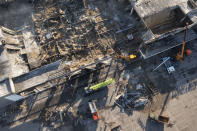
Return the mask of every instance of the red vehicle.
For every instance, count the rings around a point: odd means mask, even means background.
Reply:
[[[89,101],[91,102],[88,102],[90,110],[92,114],[94,120],[98,120],[99,119],[97,110],[95,102]]]

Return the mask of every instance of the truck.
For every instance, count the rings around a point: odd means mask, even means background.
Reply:
[[[94,120],[98,120],[99,118],[97,110],[96,105],[94,101],[89,101],[88,104],[92,115]]]
[[[113,83],[114,82],[116,81],[112,78],[109,79],[103,82],[97,84],[89,87],[85,87],[84,89],[85,91],[85,95],[89,95],[95,92],[100,90],[105,87]]]

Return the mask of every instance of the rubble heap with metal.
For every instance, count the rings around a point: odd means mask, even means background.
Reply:
[[[40,48],[41,54],[40,58],[43,64],[50,63],[62,58],[63,58],[67,61],[71,61],[74,63],[70,67],[77,68],[81,66],[89,63],[93,63],[97,59],[101,59],[107,54],[113,54],[113,50],[111,48],[114,44],[115,40],[114,36],[108,31],[112,30],[115,23],[111,23],[109,19],[103,17],[99,10],[95,7],[85,6],[82,0],[77,1],[65,1],[48,3],[44,2],[40,2],[39,4],[35,5],[35,12],[33,16],[32,16],[35,28],[35,32],[37,36],[37,40],[40,44]]]
[[[36,130],[34,124],[40,124],[39,130],[45,128],[55,130],[62,126],[62,130],[99,131],[136,130],[134,131],[148,130],[149,126],[154,127],[159,131],[158,125],[165,124],[161,126],[162,130],[168,128],[170,122],[173,129],[184,129],[178,124],[173,127],[176,117],[183,117],[175,110],[178,106],[182,106],[189,112],[196,104],[183,104],[177,103],[178,99],[173,99],[180,95],[187,95],[187,93],[196,89],[196,64],[197,48],[196,44],[197,32],[196,16],[195,5],[190,9],[191,0],[173,0],[163,1],[162,4],[157,0],[57,0],[32,0],[28,1],[23,0],[25,6],[19,5],[25,8],[20,8],[18,15],[13,13],[16,9],[12,7],[18,4],[15,0],[5,5],[0,3],[0,10],[11,17],[2,20],[0,15],[0,88],[0,115],[1,125],[11,129],[15,129],[23,127],[32,126],[32,130]],[[176,103],[170,105],[169,102]],[[184,114],[186,117],[191,115]],[[7,7],[2,9],[1,6]],[[23,14],[26,10],[28,13]],[[181,55],[180,59],[176,58]]]

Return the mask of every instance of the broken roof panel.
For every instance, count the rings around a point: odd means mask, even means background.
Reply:
[[[164,37],[160,39],[156,39],[156,40],[151,42],[150,44],[146,44],[140,49],[141,55],[142,55],[144,59],[146,59],[161,53],[173,48],[182,44],[184,36],[184,30],[179,31],[181,32],[176,32],[175,34],[171,33],[172,34],[167,35]],[[187,39],[186,42],[189,42],[193,40],[197,39],[197,24],[193,24],[193,26],[189,26],[191,27],[188,29]]]

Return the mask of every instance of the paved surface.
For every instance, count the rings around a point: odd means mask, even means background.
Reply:
[[[193,90],[193,91],[187,93],[176,98],[171,100],[168,105],[167,108],[167,110],[169,113],[171,121],[173,121],[175,124],[173,130],[171,129],[173,131],[195,131],[197,128],[197,123],[196,119],[197,115],[197,100],[196,102],[197,94],[197,90]]]

